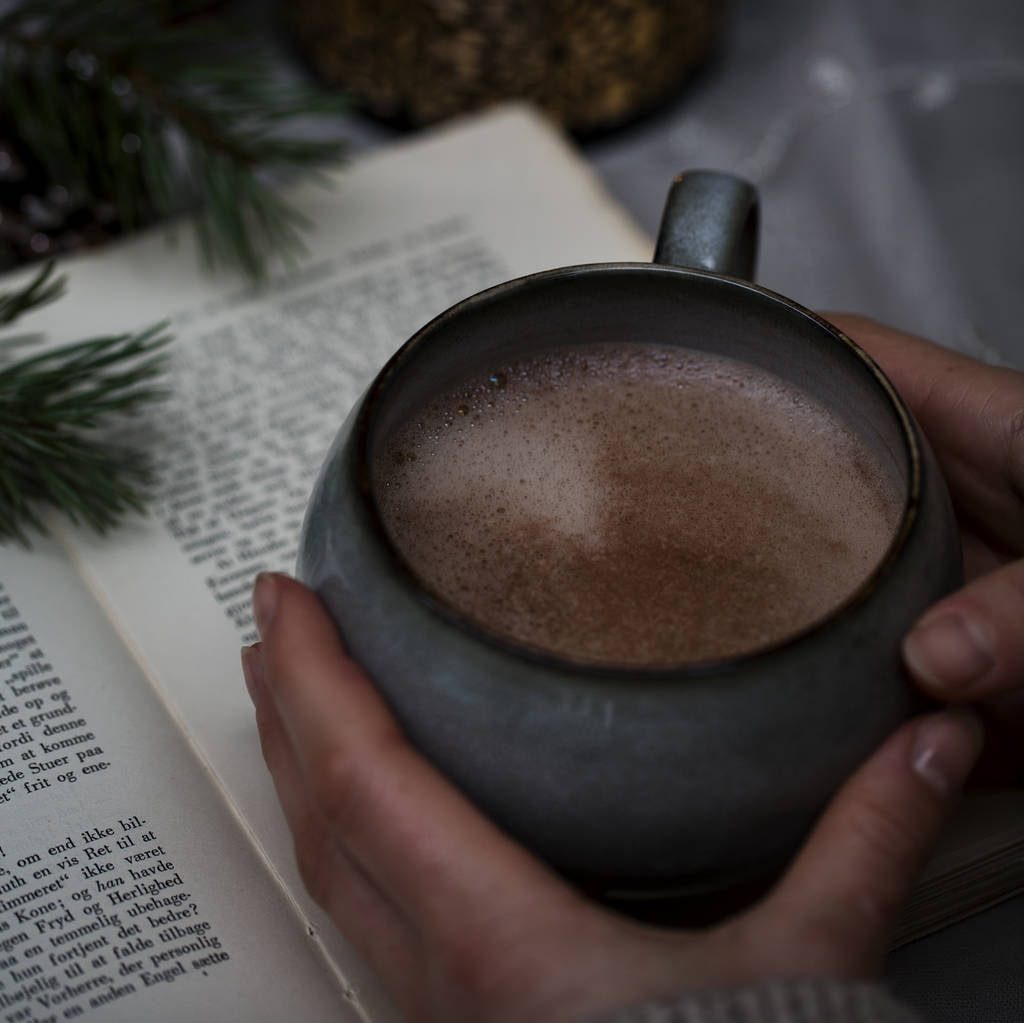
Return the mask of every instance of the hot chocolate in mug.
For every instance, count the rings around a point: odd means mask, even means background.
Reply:
[[[501,827],[575,882],[609,899],[701,897],[756,884],[784,865],[836,788],[920,702],[901,667],[899,643],[921,612],[962,581],[959,540],[948,494],[928,445],[892,384],[859,346],[811,311],[749,282],[756,250],[757,198],[751,186],[726,174],[696,171],[679,177],[670,191],[653,264],[609,263],[560,268],[507,282],[460,302],[423,327],[385,365],[340,429],[308,504],[297,574],[321,596],[354,658],[366,668],[414,744]]]

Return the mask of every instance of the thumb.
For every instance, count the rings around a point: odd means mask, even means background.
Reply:
[[[789,961],[799,960],[802,972],[862,977],[876,972],[909,891],[926,859],[982,746],[982,734],[976,719],[964,712],[947,711],[915,719],[898,730],[851,778],[832,801],[786,875],[757,911],[762,923],[770,923],[774,934],[765,935],[765,945],[774,944]],[[785,936],[779,933],[780,920],[785,924]]]

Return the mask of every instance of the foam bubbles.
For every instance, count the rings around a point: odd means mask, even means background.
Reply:
[[[388,443],[375,477],[384,524],[414,571],[440,598],[497,634],[578,660],[616,663],[665,664],[713,658],[753,649],[805,627],[844,600],[877,564],[893,535],[902,505],[895,487],[861,444],[837,426],[816,402],[777,379],[726,359],[660,346],[591,346],[490,369],[412,416]]]

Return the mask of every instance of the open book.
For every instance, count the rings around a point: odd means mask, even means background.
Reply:
[[[99,1020],[394,1020],[398,1016],[364,965],[303,891],[293,861],[291,843],[265,770],[239,668],[238,647],[255,639],[248,599],[259,569],[292,570],[305,499],[329,442],[351,404],[386,358],[413,330],[454,301],[500,280],[553,266],[601,260],[649,260],[653,246],[604,194],[591,172],[560,136],[525,108],[505,108],[413,139],[336,172],[331,189],[303,188],[293,198],[315,224],[308,257],[258,290],[231,278],[209,278],[196,258],[187,226],[172,249],[159,231],[66,264],[70,295],[32,317],[55,343],[172,320],[171,396],[138,426],[158,461],[154,511],[103,540],[66,530],[32,550],[0,548],[0,1020],[37,1021],[76,1017]],[[934,926],[1024,884],[1022,873],[968,869],[954,851],[932,883],[956,897],[927,923]],[[985,865],[1024,851],[1024,826],[997,834],[986,824],[969,858]]]

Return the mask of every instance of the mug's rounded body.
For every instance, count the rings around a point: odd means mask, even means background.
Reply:
[[[745,281],[694,269],[644,264],[603,264],[550,271],[500,285],[460,303],[428,324],[392,358],[351,413],[330,450],[311,499],[300,545],[299,576],[316,590],[340,627],[352,656],[365,666],[413,743],[496,822],[559,870],[591,889],[608,894],[717,891],[774,870],[791,854],[839,783],[921,702],[901,669],[900,640],[923,609],[957,585],[961,575],[959,541],[946,489],[926,443],[888,379],[856,345],[810,311]],[[602,343],[676,345],[727,357],[766,370],[818,399],[874,452],[906,496],[900,523],[883,561],[841,606],[799,633],[758,651],[719,661],[653,669],[578,665],[491,637],[430,594],[414,577],[383,527],[373,496],[372,471],[376,449],[405,412],[474,370],[570,345]]]

